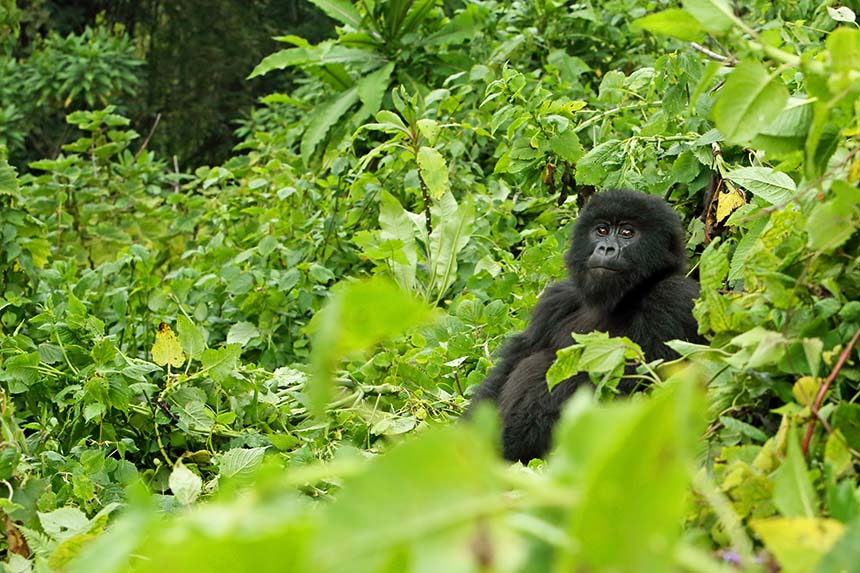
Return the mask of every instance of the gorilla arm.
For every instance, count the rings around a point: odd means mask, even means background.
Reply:
[[[705,342],[704,338],[698,334],[698,325],[693,315],[694,299],[699,297],[700,286],[697,282],[676,273],[660,281],[649,289],[641,298],[638,311],[633,313],[624,335],[639,344],[649,361],[658,359],[671,360],[678,357],[677,353],[666,345],[665,341],[678,339],[696,343]]]
[[[552,285],[545,290],[534,310],[526,330],[514,336],[503,347],[500,354],[501,361],[493,368],[478,389],[472,400],[471,411],[478,402],[485,399],[498,400],[500,392],[512,373],[524,359],[551,346],[559,328],[565,323],[567,318],[579,308],[579,296],[574,286],[568,280]]]

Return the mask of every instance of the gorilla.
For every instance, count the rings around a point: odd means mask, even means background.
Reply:
[[[694,300],[699,294],[698,282],[685,277],[687,262],[683,229],[679,216],[660,198],[625,189],[613,189],[594,195],[581,212],[572,233],[572,243],[565,256],[568,278],[547,288],[540,297],[525,331],[514,336],[502,349],[499,362],[477,389],[470,410],[482,400],[496,401],[503,425],[502,441],[504,458],[525,463],[534,458],[543,456],[549,448],[552,430],[563,403],[579,385],[590,383],[587,373],[581,373],[564,381],[548,391],[546,374],[556,357],[556,351],[573,344],[572,333],[607,332],[611,336],[626,336],[640,345],[648,361],[677,358],[677,354],[663,343],[671,339],[701,342],[692,313]],[[623,379],[618,388],[623,393],[632,392],[637,381]]]

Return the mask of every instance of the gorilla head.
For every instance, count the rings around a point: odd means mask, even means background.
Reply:
[[[587,304],[608,310],[614,308],[623,297],[639,286],[685,270],[686,264],[683,230],[679,216],[660,198],[629,190],[615,189],[600,193],[593,197],[580,214],[573,232],[572,244],[564,258],[572,279],[577,283]]]

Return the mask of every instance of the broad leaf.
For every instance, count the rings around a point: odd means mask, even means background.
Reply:
[[[730,29],[736,23],[736,17],[730,4],[724,0],[682,0],[682,4],[686,11],[690,13],[697,20],[698,20],[707,31],[717,33],[724,32]]]
[[[784,173],[765,167],[744,167],[730,170],[724,177],[733,182],[773,205],[780,205],[788,202],[797,193],[797,187],[791,177]]]
[[[690,12],[679,9],[673,8],[636,19],[631,26],[643,29],[656,34],[661,34],[692,42],[701,40],[704,36],[704,31],[701,24]]]
[[[433,199],[438,199],[442,197],[447,190],[448,184],[448,169],[445,160],[439,151],[430,147],[422,146],[417,155],[417,160],[421,177],[427,187],[430,194]]]
[[[751,61],[744,61],[735,68],[720,91],[720,95],[713,109],[716,126],[730,143],[745,143],[761,131],[775,119],[783,109],[789,97],[788,91],[778,76],[769,74],[761,64]]]
[[[351,0],[309,0],[314,4],[320,8],[325,14],[334,19],[357,30],[361,28],[362,17]]]

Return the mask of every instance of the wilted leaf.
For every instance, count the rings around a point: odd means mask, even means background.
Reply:
[[[741,193],[737,189],[727,188],[718,193],[717,201],[716,222],[721,222],[730,215],[733,211],[746,203]]]
[[[156,334],[154,343],[152,349],[152,354],[153,362],[160,366],[170,365],[177,368],[183,365],[186,359],[185,355],[175,333],[166,323],[161,323]]]

